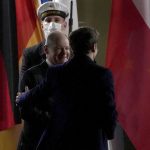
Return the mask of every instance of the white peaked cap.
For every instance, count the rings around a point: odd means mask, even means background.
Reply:
[[[64,3],[66,3],[65,0],[52,0],[54,1],[49,1],[42,4],[41,4],[37,10],[37,14],[40,19],[42,20],[46,17],[51,15],[55,15],[60,16],[64,18],[65,18],[69,15],[69,11],[66,4]]]

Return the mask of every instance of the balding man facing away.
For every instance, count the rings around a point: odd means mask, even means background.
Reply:
[[[22,95],[17,98],[17,102],[20,107],[28,107],[29,102],[42,104],[41,97],[45,100],[48,98],[52,99],[51,106],[52,115],[51,122],[48,127],[41,139],[38,147],[36,148],[39,150],[107,150],[107,140],[114,138],[114,131],[116,124],[116,112],[114,98],[114,92],[112,75],[110,71],[106,68],[99,66],[93,62],[98,51],[97,46],[98,37],[98,33],[93,29],[88,27],[84,27],[73,31],[69,38],[71,47],[74,53],[74,57],[68,62],[63,65],[55,66],[49,69],[45,81],[35,88],[28,92]]]

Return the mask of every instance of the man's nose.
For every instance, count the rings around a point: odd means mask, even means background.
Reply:
[[[52,19],[51,22],[55,22],[56,24],[56,20],[54,19]]]
[[[67,49],[66,48],[62,48],[61,52],[64,56],[67,52]]]

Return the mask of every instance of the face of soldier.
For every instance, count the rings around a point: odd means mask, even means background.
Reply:
[[[54,42],[51,46],[46,48],[47,49],[46,52],[46,56],[50,63],[54,64],[52,65],[58,64],[62,64],[69,60],[70,56],[70,49],[69,42],[66,36],[62,36],[64,37],[60,37],[62,38]]]
[[[53,31],[60,31],[65,32],[65,31],[67,24],[64,18],[63,18],[59,16],[47,16],[42,22],[42,28],[44,33],[45,39],[46,39],[49,33]]]

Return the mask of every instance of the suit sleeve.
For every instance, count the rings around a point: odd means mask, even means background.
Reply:
[[[27,70],[23,75],[19,85],[19,92],[25,92],[25,88],[26,86],[30,89],[31,89],[35,86],[35,82],[32,74],[30,71],[31,70]]]
[[[22,118],[26,120],[29,119],[31,120],[32,117],[32,119],[36,119],[36,118],[40,120],[40,118],[42,119],[46,114],[46,117],[49,117],[46,111],[44,113],[43,109],[47,110],[48,109],[48,105],[47,104],[49,104],[48,99],[50,95],[51,87],[49,85],[49,81],[46,80],[48,79],[45,79],[38,85],[33,88],[29,91],[22,94],[22,95],[17,103],[20,108],[22,116]],[[40,109],[36,106],[40,106],[41,109]],[[42,107],[45,106],[46,105],[46,107]]]
[[[31,67],[31,58],[29,49],[27,48],[28,49],[24,49],[23,52],[22,58],[22,62],[19,74],[19,81],[18,90],[20,91],[21,90],[20,85],[21,87],[20,83],[21,85],[21,81],[25,72]]]
[[[45,100],[46,98],[46,92],[44,89],[44,94],[40,97],[40,93],[38,93],[35,95],[35,99],[34,96],[34,94],[32,95],[33,97],[29,98],[30,99],[27,103],[25,102],[29,100],[25,100],[22,104],[23,105],[19,105],[21,116],[24,120],[33,121],[33,122],[37,121],[37,122],[41,121],[41,123],[46,121],[46,120],[50,118],[49,112],[48,108],[50,107],[49,103],[50,102]],[[30,70],[27,70],[24,74],[22,79],[21,82],[21,92],[24,92],[25,86],[28,86],[31,91],[31,92],[34,91],[33,93],[35,93],[39,90],[43,90],[42,88],[45,88],[45,82],[42,82],[41,85],[37,86],[35,89],[31,89],[36,86],[36,82],[32,73]],[[36,100],[34,102],[33,98],[34,99]],[[37,94],[38,96],[37,98],[36,96]]]
[[[114,135],[114,131],[116,126],[117,116],[117,114],[115,102],[114,97],[115,99],[114,90],[113,80],[112,73],[110,71],[106,71],[105,75],[103,79],[103,90],[102,95],[103,99],[102,112],[103,112],[102,119],[102,127],[107,137],[107,139],[113,139]]]

